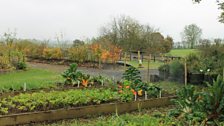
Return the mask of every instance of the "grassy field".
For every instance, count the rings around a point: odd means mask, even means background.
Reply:
[[[161,62],[156,61],[156,62],[151,61],[149,66],[151,70],[152,69],[158,69],[159,66],[164,64]],[[135,67],[138,67],[139,65],[138,61],[128,61],[128,65],[129,64]],[[143,65],[143,69],[147,69],[148,67],[148,63],[149,62],[145,61],[141,64]]]
[[[165,54],[168,56],[172,56],[185,57],[190,54],[193,53],[197,53],[197,50],[195,49],[175,49],[171,50],[169,53]]]
[[[29,69],[26,71],[16,71],[4,74],[0,74],[0,90],[2,90],[6,91],[10,89],[17,90],[21,89],[23,86],[25,82],[27,86],[27,89],[37,89],[51,87],[55,86],[55,82],[60,81],[62,81],[62,77],[58,73],[41,69]]]

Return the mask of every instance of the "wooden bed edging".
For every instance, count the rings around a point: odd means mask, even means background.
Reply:
[[[171,99],[175,98],[175,96],[171,96],[173,97],[167,97],[157,98],[146,100],[133,102],[125,103],[110,103],[98,105],[85,106],[66,109],[51,110],[47,111],[35,112],[24,113],[0,116],[0,126],[24,124],[41,122],[46,121],[53,121],[65,119],[71,119],[75,118],[84,117],[92,115],[98,115],[115,113],[115,112],[119,113],[123,113],[141,109],[156,107],[161,107],[166,106],[171,104]]]

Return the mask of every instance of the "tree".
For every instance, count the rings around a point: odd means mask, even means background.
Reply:
[[[131,18],[127,16],[123,16],[118,18],[114,18],[108,26],[102,28],[101,31],[101,36],[96,40],[106,40],[110,41],[114,45],[119,47],[124,51],[143,51],[149,53],[147,54],[152,54],[168,52],[172,46],[173,41],[171,37],[165,38],[164,37],[158,30],[148,25],[143,25],[134,19]]]
[[[143,26],[140,24],[134,19],[130,17],[126,16],[122,16],[118,18],[114,18],[111,23],[107,26],[102,28],[101,31],[102,36],[106,36],[114,45],[116,45],[120,46],[123,50],[127,51],[132,50],[138,50],[142,48],[144,48],[145,45],[143,39],[142,40],[143,30]]]
[[[222,10],[222,11],[219,17],[219,22],[224,23],[224,2],[219,2],[221,1],[217,0],[216,1],[218,5],[220,10]],[[193,0],[193,2],[199,3],[203,0]]]
[[[184,30],[181,34],[182,36],[182,40],[184,44],[185,45],[189,48],[195,48],[196,45],[198,45],[200,39],[202,34],[202,32],[201,28],[200,28],[195,24],[192,24],[185,26]]]
[[[165,39],[163,44],[162,44],[164,48],[164,53],[168,53],[172,48],[174,43],[173,42],[173,38],[169,36],[168,35]]]
[[[71,46],[75,47],[82,46],[86,43],[85,42],[78,39],[77,39],[73,41],[73,45]]]

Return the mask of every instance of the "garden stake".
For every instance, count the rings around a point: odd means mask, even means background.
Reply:
[[[135,101],[137,101],[137,92],[135,95]]]
[[[163,97],[162,96],[162,91],[160,90],[159,94],[159,98]]]
[[[104,85],[104,81],[102,79],[101,83],[103,87]]]
[[[138,108],[139,114],[141,111],[140,102],[139,104],[138,102]]]
[[[23,87],[24,93],[26,90],[26,84],[25,82]]]
[[[115,114],[118,118],[119,115],[118,114],[117,103],[115,106]]]
[[[145,90],[145,100],[147,100],[147,92]]]
[[[78,88],[80,84],[80,81],[78,81]]]

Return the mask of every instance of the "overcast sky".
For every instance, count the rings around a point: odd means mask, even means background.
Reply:
[[[214,0],[205,0],[200,4],[193,4],[191,0],[0,0],[0,33],[1,35],[9,29],[12,31],[17,28],[17,37],[24,38],[49,39],[54,40],[57,33],[58,35],[61,31],[64,35],[64,39],[72,40],[77,38],[82,39],[98,36],[100,27],[108,24],[113,17],[117,17],[120,15],[127,15],[137,20],[143,24],[148,24],[157,28],[165,35],[169,35],[173,37],[176,42],[181,40],[180,32],[183,31],[184,26],[188,24],[194,23],[203,29],[203,38],[224,38],[224,24],[219,23],[217,19],[221,11],[217,9],[218,7]]]

